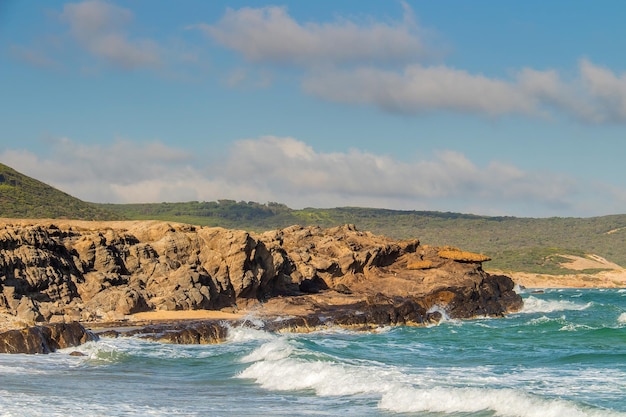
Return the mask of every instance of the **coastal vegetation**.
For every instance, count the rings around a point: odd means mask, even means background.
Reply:
[[[485,267],[507,271],[519,271],[548,274],[568,274],[574,272],[564,266],[567,256],[587,257],[589,253],[597,255],[626,268],[626,252],[623,245],[626,240],[626,214],[586,218],[526,218],[502,216],[485,216],[449,212],[396,210],[356,207],[292,209],[283,204],[275,202],[263,203],[230,200],[128,204],[99,204],[84,202],[0,164],[0,217],[27,218],[60,218],[94,220],[162,220],[259,232],[293,225],[330,227],[345,224],[354,224],[360,230],[366,230],[396,239],[418,238],[424,245],[439,246],[454,246],[469,251],[483,254],[493,259]],[[576,273],[595,273],[600,269],[575,270]]]
[[[492,257],[487,267],[507,271],[520,271],[549,274],[567,274],[573,271],[562,266],[565,261],[563,254],[584,257],[588,254],[595,254],[622,266],[626,266],[626,254],[623,243],[626,239],[626,215],[616,215],[586,218],[525,218],[501,216],[489,216],[433,211],[410,211],[355,207],[291,209],[283,204],[221,200],[210,202],[161,203],[151,204],[109,204],[101,206],[123,218],[171,220],[193,224],[250,230],[257,232],[285,227],[294,224],[330,227],[342,224],[355,224],[359,230],[366,230],[398,239],[419,238],[424,244],[436,246],[450,245]],[[577,270],[576,273],[594,273],[600,270]]]
[[[85,202],[35,179],[22,174],[5,165],[0,163],[0,217],[25,218],[51,218],[58,219],[62,218],[88,220],[111,220],[117,218],[117,213],[107,211],[103,206]]]

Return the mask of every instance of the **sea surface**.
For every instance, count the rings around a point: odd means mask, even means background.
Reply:
[[[228,342],[217,345],[166,345],[133,338],[109,338],[49,355],[0,355],[0,416],[364,416],[498,416],[541,417],[626,416],[626,290],[547,290],[543,293],[525,293],[524,311],[504,318],[464,321],[446,320],[438,325],[424,328],[394,327],[366,333],[332,329],[309,334],[272,334],[250,328],[232,329]],[[78,358],[68,354],[76,349],[88,355]]]

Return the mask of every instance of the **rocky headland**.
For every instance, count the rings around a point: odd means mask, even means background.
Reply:
[[[253,322],[270,331],[309,331],[329,324],[364,329],[382,325],[423,325],[439,321],[443,316],[465,319],[480,316],[500,316],[522,308],[522,298],[513,291],[514,282],[508,276],[487,274],[481,266],[488,257],[449,247],[424,246],[417,240],[398,241],[357,230],[352,224],[328,229],[296,226],[260,234],[241,231],[153,221],[104,222],[0,219],[0,332],[0,352],[45,353],[61,346],[73,346],[98,337],[84,328],[100,332],[108,328],[106,335],[133,334],[173,343],[214,343],[225,338],[226,324],[217,320],[205,320],[204,312],[224,314],[231,325]],[[29,333],[39,333],[39,339],[19,342]]]

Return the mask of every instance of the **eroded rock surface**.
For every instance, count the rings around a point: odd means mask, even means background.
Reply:
[[[97,337],[92,333],[88,331],[78,322],[72,322],[70,323],[60,323],[29,327],[22,329],[11,330],[0,333],[0,353],[13,353],[44,354],[56,351],[57,349],[61,349],[78,346],[89,341],[97,340]]]
[[[351,225],[329,228],[291,226],[285,229],[258,234],[241,231],[153,221],[109,222],[5,220],[0,223],[0,311],[13,316],[25,323],[120,320],[132,313],[159,310],[233,309],[256,308],[267,317],[287,316],[296,321],[283,327],[313,326],[314,322],[331,320],[337,324],[358,326],[370,324],[420,324],[436,320],[441,310],[451,317],[499,316],[522,307],[521,298],[513,292],[513,282],[506,276],[492,276],[484,272],[481,264],[487,257],[447,247],[439,248],[422,245],[418,240],[397,241],[357,230]],[[203,340],[201,335],[188,332],[177,336],[180,340]]]

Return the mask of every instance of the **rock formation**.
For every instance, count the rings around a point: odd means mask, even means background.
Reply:
[[[110,222],[6,220],[0,223],[0,312],[11,314],[26,323],[119,320],[132,313],[156,310],[181,310],[235,308],[253,308],[263,302],[263,314],[274,315],[289,314],[300,317],[293,325],[331,315],[335,322],[346,325],[424,323],[437,318],[440,310],[452,317],[468,318],[480,315],[499,315],[521,308],[521,298],[513,292],[513,283],[508,277],[488,275],[480,265],[487,257],[448,247],[438,248],[421,245],[418,240],[397,241],[357,230],[352,224],[328,229],[295,226],[258,235],[242,231],[152,221]]]
[[[0,353],[16,353],[43,354],[53,352],[59,349],[78,346],[89,341],[98,339],[94,334],[86,330],[80,323],[73,322],[71,323],[60,323],[29,327],[22,329],[15,329],[0,333]]]

